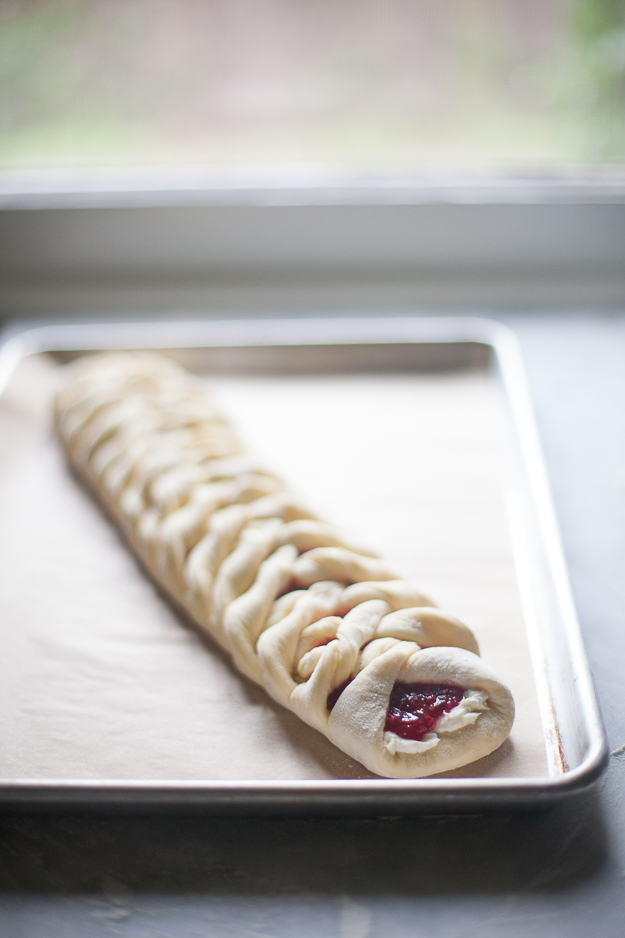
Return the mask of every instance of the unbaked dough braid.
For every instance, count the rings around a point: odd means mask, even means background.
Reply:
[[[227,421],[216,409],[200,382],[164,357],[145,351],[88,356],[67,367],[67,382],[57,394],[55,404],[57,426],[72,466],[87,480],[118,524],[150,573],[193,618],[230,653],[240,671],[266,688],[275,700],[292,711],[373,772],[389,777],[418,777],[452,769],[490,753],[508,736],[515,710],[509,689],[480,661],[476,640],[467,626],[440,610],[414,585],[397,577],[387,564],[308,511],[287,489],[281,480],[244,454]],[[423,738],[406,738],[388,729],[389,700],[399,707],[397,694],[454,686],[456,697]]]

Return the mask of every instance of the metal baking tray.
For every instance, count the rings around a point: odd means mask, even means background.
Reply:
[[[13,734],[22,737],[0,783],[0,807],[6,810],[204,811],[226,813],[356,813],[374,815],[471,811],[546,806],[593,783],[606,766],[607,748],[574,608],[517,340],[506,327],[481,318],[383,318],[51,325],[11,334],[0,350],[0,393],[7,394],[16,371],[30,361],[69,360],[85,350],[157,348],[177,358],[233,388],[242,412],[282,401],[300,407],[298,394],[310,413],[326,388],[326,424],[334,409],[339,422],[358,405],[378,407],[376,439],[385,420],[385,394],[402,413],[398,424],[430,446],[437,445],[438,422],[420,432],[411,394],[418,388],[417,404],[431,400],[464,441],[464,456],[446,450],[435,476],[446,476],[445,466],[462,465],[439,485],[462,487],[463,474],[479,473],[490,459],[500,460],[511,570],[501,570],[499,596],[519,604],[508,633],[493,631],[492,646],[506,658],[506,643],[513,639],[527,649],[528,668],[519,726],[527,744],[510,749],[484,766],[424,779],[390,781],[340,765],[293,777],[245,777],[245,769],[232,778],[155,771],[148,777],[94,769],[72,778],[71,768],[47,778],[44,770],[25,772],[25,734],[17,721]],[[434,555],[432,570],[445,589],[445,552],[454,539],[454,511],[441,522],[435,511],[447,511],[448,494],[441,490],[428,523],[428,491],[421,496],[422,520],[411,518],[407,507],[408,549],[429,537]],[[499,576],[496,557],[489,562],[488,530],[478,532],[474,505],[465,520],[464,551],[473,532],[484,542],[480,558],[465,576],[470,554],[455,557],[460,586]],[[60,596],[49,600],[51,630],[58,628],[59,616],[77,599],[59,584]],[[409,487],[412,468],[406,456],[383,463],[394,490],[393,465]],[[485,386],[495,401],[489,417],[470,425]],[[27,708],[32,723],[46,709],[33,680]],[[373,475],[363,504],[351,508],[355,521],[379,498]],[[481,429],[494,421],[499,429],[497,455],[480,438]],[[88,586],[84,585],[77,619],[88,628]],[[336,482],[340,496],[359,475],[358,471]],[[10,417],[18,435],[24,415],[14,406]],[[289,438],[295,423],[291,409],[281,436]],[[57,753],[73,743],[61,732],[55,745]],[[340,456],[344,461],[359,444],[355,435]],[[300,754],[319,735],[307,728]],[[162,597],[153,597],[175,621],[177,615]],[[17,487],[7,495],[11,505],[21,500]],[[37,577],[37,550],[27,555]],[[429,564],[428,543],[416,558]],[[15,623],[6,625],[4,641],[15,631]],[[10,691],[5,714],[12,725]],[[517,665],[508,658],[506,680]],[[383,529],[384,510],[376,512]],[[36,654],[47,655],[41,641]],[[53,568],[46,575],[54,588]],[[140,737],[128,744],[140,748]],[[321,462],[310,470],[313,479]],[[48,725],[45,737],[56,734]],[[480,608],[488,610],[488,595]]]

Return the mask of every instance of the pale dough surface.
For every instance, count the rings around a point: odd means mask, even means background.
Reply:
[[[2,624],[6,647],[3,714],[8,715],[3,743],[5,777],[288,778],[369,777],[369,773],[238,675],[214,647],[207,654],[193,630],[180,628],[179,620],[139,570],[113,528],[67,472],[49,428],[49,395],[55,380],[54,369],[42,358],[24,362],[0,408],[3,451],[0,466],[0,559],[3,565]],[[268,466],[276,468],[312,507],[372,546],[404,576],[424,586],[444,608],[452,609],[475,629],[485,661],[511,686],[518,708],[512,738],[495,754],[450,775],[545,775],[545,752],[510,551],[503,503],[499,421],[490,380],[478,373],[449,376],[393,377],[220,379],[209,382],[241,435]],[[391,487],[379,483],[390,475],[396,483]]]

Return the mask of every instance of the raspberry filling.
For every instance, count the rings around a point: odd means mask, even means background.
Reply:
[[[351,682],[354,678],[350,676],[333,690],[330,693],[327,698],[327,707],[331,712],[339,698],[345,689]]]
[[[453,684],[404,683],[396,682],[391,692],[385,727],[385,731],[390,732],[404,739],[422,741],[427,734],[433,731],[439,719],[460,704],[464,694],[464,688]]]

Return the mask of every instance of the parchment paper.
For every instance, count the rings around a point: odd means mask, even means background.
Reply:
[[[225,655],[170,606],[135,561],[111,523],[67,469],[50,424],[50,396],[58,378],[58,366],[42,354],[23,361],[0,403],[0,612],[1,774],[4,778],[233,779],[373,778],[315,731],[271,701],[262,689],[238,674]],[[366,543],[475,630],[485,660],[511,686],[518,709],[512,736],[495,754],[446,776],[546,776],[546,753],[512,558],[505,510],[501,420],[493,380],[481,371],[427,375],[380,375],[340,377],[222,377],[208,382],[252,450],[291,485],[310,506]]]

